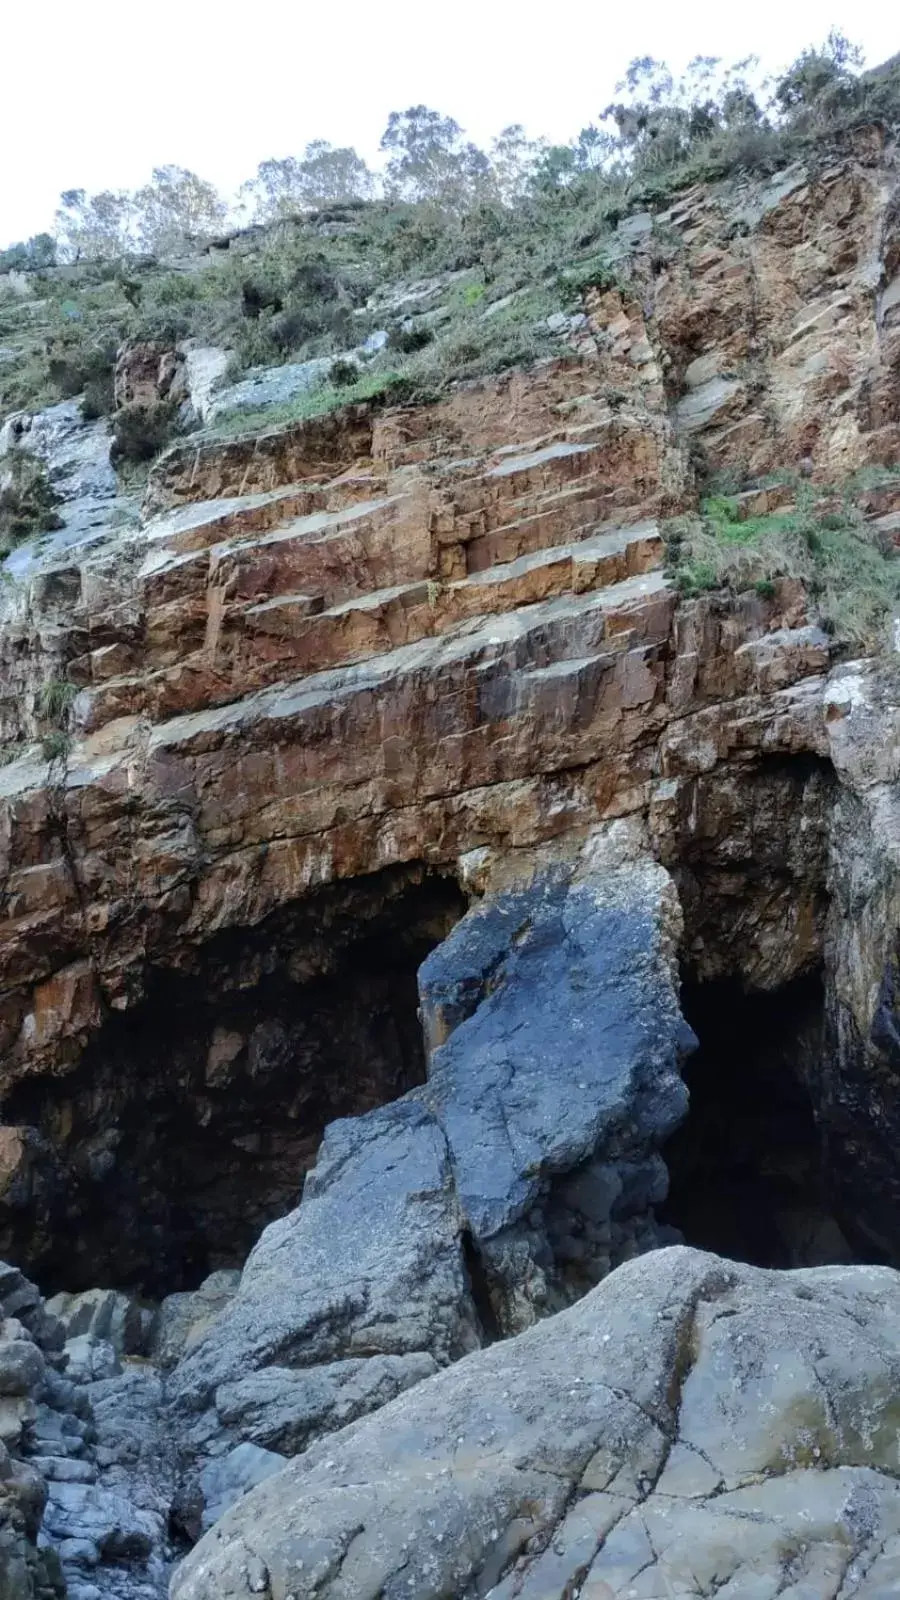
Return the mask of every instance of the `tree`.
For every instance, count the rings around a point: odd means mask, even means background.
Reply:
[[[389,155],[386,167],[386,191],[391,198],[413,201],[431,201],[443,209],[458,212],[465,210],[483,191],[489,190],[491,173],[489,159],[476,145],[463,139],[463,131],[453,118],[444,116],[422,104],[400,112],[392,112],[379,147]]]
[[[832,28],[823,46],[803,51],[776,83],[774,97],[779,111],[790,118],[808,112],[823,95],[838,93],[851,88],[855,80],[853,68],[862,65],[862,52],[839,31]]]
[[[56,241],[47,232],[30,237],[27,241],[14,243],[5,250],[0,250],[0,273],[15,270],[30,271],[49,267],[56,264]]]
[[[55,217],[55,229],[58,247],[62,257],[68,260],[117,258],[125,254],[133,244],[132,232],[134,211],[132,197],[124,192],[103,191],[90,197],[83,188],[63,192]]]
[[[352,147],[333,148],[327,141],[317,140],[306,145],[303,161],[298,164],[304,205],[316,206],[353,202],[370,198],[374,191],[374,179],[365,162]]]
[[[268,221],[318,207],[370,199],[374,192],[375,180],[362,157],[351,147],[336,148],[321,139],[307,144],[302,160],[292,157],[264,161],[258,167],[256,177],[243,186],[240,194],[252,204],[255,220]]]
[[[227,218],[226,204],[214,186],[189,170],[172,165],[154,169],[151,182],[137,192],[133,200],[136,231],[139,244],[149,252],[158,255],[178,253],[193,241],[221,230]]]
[[[515,124],[504,128],[492,143],[489,154],[492,180],[497,196],[504,205],[512,205],[526,194],[547,147],[544,140],[529,141],[521,124]]]
[[[617,176],[620,148],[619,141],[609,132],[592,124],[580,131],[576,140],[567,145],[556,145],[545,149],[533,173],[530,187],[544,194],[567,189],[578,179],[592,173]]]
[[[717,57],[695,56],[681,79],[676,81],[666,64],[647,56],[632,61],[622,81],[615,88],[629,97],[607,106],[600,116],[616,125],[619,157],[632,172],[678,164],[718,135],[766,126],[764,112],[757,95],[767,87],[758,81],[758,59],[752,56],[725,68]]]

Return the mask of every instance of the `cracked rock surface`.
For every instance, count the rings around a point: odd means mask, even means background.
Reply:
[[[900,1278],[890,1269],[846,1266],[779,1273],[734,1264],[675,1246],[623,1265],[578,1304],[516,1337],[474,1354],[299,1457],[239,1501],[201,1541],[172,1579],[171,1600],[359,1600],[363,1596],[428,1600],[489,1594],[499,1600],[660,1600],[664,1596],[881,1600],[900,1586],[900,1452],[896,1398],[900,1376]]]
[[[389,1106],[330,1124],[298,1208],[266,1230],[249,1258],[235,1296],[173,1369],[167,1391],[184,1430],[200,1454],[221,1449],[222,1439],[293,1453],[314,1437],[340,1427],[500,1333],[512,1333],[575,1299],[619,1261],[662,1242],[652,1206],[666,1194],[666,1175],[659,1148],[684,1115],[687,1097],[678,1066],[695,1041],[679,1010],[674,954],[681,923],[672,881],[664,869],[640,854],[641,831],[623,824],[591,834],[578,853],[536,852],[517,866],[516,881],[485,895],[420,969],[421,1013],[432,1047],[428,1081]]]

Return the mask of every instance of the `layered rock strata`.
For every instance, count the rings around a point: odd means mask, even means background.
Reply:
[[[213,447],[162,464],[155,499],[210,493],[210,464],[251,494],[190,504],[105,541],[55,591],[52,638],[74,684],[87,680],[71,708],[76,742],[48,766],[35,751],[0,770],[8,913],[0,959],[6,1134],[7,1247],[20,1252],[16,1200],[82,1188],[98,1161],[67,1149],[59,1127],[78,1128],[79,1064],[88,1046],[154,994],[160,973],[194,971],[214,939],[257,927],[317,888],[409,864],[449,871],[472,848],[524,848],[624,813],[645,812],[660,842],[678,825],[683,789],[720,763],[792,756],[822,744],[816,684],[828,664],[828,641],[807,623],[793,587],[734,606],[710,599],[680,610],[662,570],[663,544],[651,514],[674,503],[678,452],[670,429],[612,413],[588,362],[468,389],[430,417],[415,411],[306,426],[270,441]],[[100,1184],[108,1180],[123,1109],[116,1094],[97,1105]],[[369,451],[323,482],[322,435],[331,450]],[[197,1055],[219,1052],[212,1018]],[[231,982],[246,983],[250,957],[238,959]],[[814,930],[792,960],[813,960]],[[272,470],[293,484],[255,488]],[[61,1116],[69,1076],[73,1111]]]
[[[900,1261],[896,1173],[896,693],[891,669],[838,663],[797,584],[683,601],[666,573],[663,522],[695,504],[697,467],[757,477],[788,465],[812,485],[899,459],[895,149],[876,128],[856,132],[842,157],[762,183],[690,191],[659,215],[624,219],[616,246],[632,287],[587,293],[567,359],[456,389],[433,406],[380,412],[369,405],[231,442],[199,434],[156,463],[140,520],[111,473],[104,424],[82,425],[70,404],[4,430],[44,455],[63,497],[59,531],[14,553],[0,601],[0,719],[11,757],[0,769],[0,1096],[0,1249],[69,1288],[84,1288],[94,1263],[128,1287],[177,1288],[156,1319],[141,1305],[25,1296],[40,1336],[19,1316],[29,1390],[14,1418],[3,1537],[18,1600],[50,1600],[62,1558],[73,1600],[161,1596],[176,1537],[194,1538],[248,1488],[173,1580],[177,1600],[318,1594],[654,1595],[660,1591],[877,1596],[897,1586],[895,1276],[868,1267],[774,1277],[679,1250],[628,1260],[664,1243],[665,1142],[686,1110],[675,953],[691,981],[770,991],[823,972],[825,1047],[801,1061],[839,1219],[861,1254]],[[880,539],[893,538],[900,496],[886,476],[853,489]],[[791,492],[771,481],[741,499],[741,510],[770,510]],[[272,1215],[238,1280],[230,1270]]]

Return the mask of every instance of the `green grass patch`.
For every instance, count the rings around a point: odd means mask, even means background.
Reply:
[[[46,468],[39,458],[27,451],[18,449],[0,458],[0,558],[26,539],[54,530],[62,525],[56,508],[61,499],[50,483]]]
[[[65,678],[54,678],[49,680],[42,686],[38,700],[38,711],[42,719],[59,725],[64,721],[72,704],[78,693],[77,687]]]
[[[702,502],[699,517],[674,519],[668,528],[669,566],[682,593],[689,597],[719,589],[741,592],[753,589],[762,596],[771,596],[778,578],[794,578],[805,584],[818,620],[839,642],[863,649],[877,649],[887,642],[889,620],[900,611],[900,560],[893,545],[870,528],[853,505],[850,487],[823,506],[826,494],[803,485],[793,508],[742,520],[736,499],[715,494]]]
[[[214,421],[204,431],[204,437],[230,438],[267,431],[287,426],[292,423],[317,417],[353,404],[378,400],[386,404],[400,402],[410,394],[409,379],[398,370],[368,371],[352,384],[336,385],[329,383],[307,390],[281,405],[233,412]]]

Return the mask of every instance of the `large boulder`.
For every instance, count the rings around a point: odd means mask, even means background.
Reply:
[[[404,1356],[433,1349],[445,1362],[478,1345],[474,1314],[469,1301],[446,1144],[438,1124],[422,1106],[408,1100],[361,1117],[337,1121],[327,1131],[316,1168],[307,1181],[302,1206],[266,1229],[246,1264],[238,1294],[176,1367],[169,1386],[175,1401],[189,1411],[202,1409],[228,1381],[245,1380],[258,1368],[317,1368],[340,1388],[352,1375],[342,1357]],[[280,1413],[286,1401],[284,1383],[269,1402]],[[403,1364],[397,1367],[398,1388],[403,1386]],[[411,1370],[422,1377],[421,1361]]]
[[[515,863],[513,880],[495,883],[421,969],[421,1011],[431,1049],[428,1082],[390,1106],[330,1124],[298,1209],[268,1228],[251,1254],[234,1299],[195,1341],[171,1374],[169,1393],[199,1453],[240,1439],[290,1454],[315,1436],[352,1420],[502,1332],[514,1331],[576,1299],[621,1260],[662,1242],[652,1208],[667,1192],[660,1147],[687,1109],[679,1063],[693,1039],[678,1010],[675,953],[681,919],[668,873],[640,853],[640,832],[625,826],[595,833],[576,851],[538,853]]]
[[[171,1600],[363,1600],[434,1600],[491,1593],[493,1600],[619,1600],[655,1600],[666,1595],[828,1599],[839,1593],[872,1600],[896,1593],[900,1584],[900,1447],[895,1406],[900,1372],[900,1276],[890,1269],[853,1267],[770,1273],[676,1246],[624,1265],[574,1307],[441,1373],[340,1435],[312,1447],[231,1509],[188,1557],[171,1582]]]
[[[592,834],[574,862],[540,854],[527,881],[487,894],[420,969],[421,1011],[432,1050],[428,1084],[421,1094],[446,1132],[461,1216],[484,1276],[490,1321],[507,1334],[566,1304],[604,1277],[614,1264],[661,1242],[652,1208],[667,1196],[667,1173],[659,1151],[688,1109],[680,1063],[697,1042],[680,1014],[675,953],[681,930],[680,910],[669,874],[642,853],[640,831],[624,825]]]

